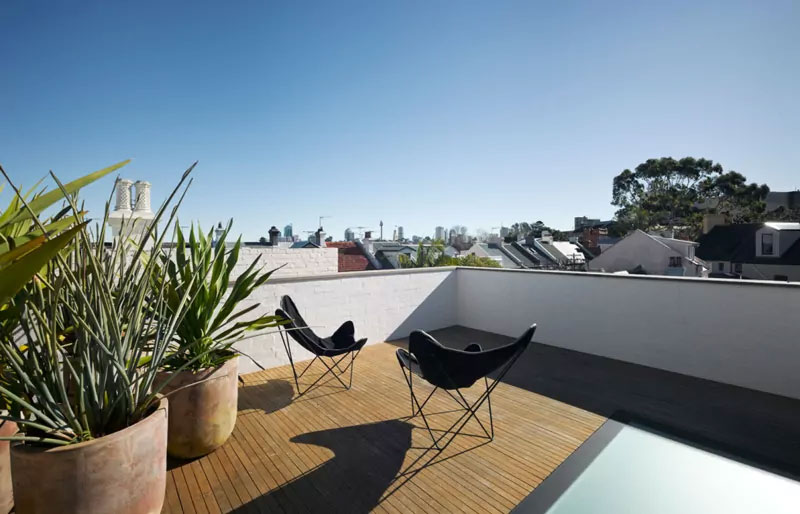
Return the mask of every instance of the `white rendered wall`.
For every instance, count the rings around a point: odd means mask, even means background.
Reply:
[[[369,338],[368,344],[405,337],[414,329],[432,330],[456,325],[456,283],[455,268],[379,271],[343,273],[318,277],[272,280],[254,292],[252,300],[261,304],[262,312],[273,312],[279,305],[281,296],[288,294],[292,297],[306,321],[322,337],[330,336],[344,321],[353,320],[357,338]],[[250,355],[266,368],[289,363],[278,334],[267,334],[239,342],[236,347]],[[294,359],[301,360],[312,358],[311,354],[292,342]],[[259,369],[248,359],[243,356],[240,360],[240,372],[246,373]],[[302,248],[301,253],[310,251]]]
[[[457,273],[457,323],[463,326],[517,337],[531,322],[539,323],[535,341],[543,343],[800,399],[800,333],[797,328],[800,303],[800,285],[708,279],[623,276],[605,274],[458,268]]]
[[[272,277],[294,277],[324,275],[338,273],[338,248],[287,248],[264,246],[253,247],[241,246],[239,260],[234,270],[232,278],[234,278],[246,270],[258,256],[260,256],[259,265],[266,265],[265,270],[276,268],[285,264],[285,266],[276,272]]]

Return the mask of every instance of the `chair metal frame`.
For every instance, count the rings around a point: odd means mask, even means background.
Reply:
[[[327,357],[331,360],[332,365],[330,365],[324,360],[322,355],[314,354],[314,358],[305,367],[298,375],[296,368],[291,349],[291,339],[287,332],[287,329],[280,327],[279,332],[283,345],[289,359],[292,369],[295,383],[298,393],[298,398],[315,388],[319,384],[322,379],[329,375],[336,379],[346,390],[350,389],[352,385],[354,362],[361,349],[344,353],[340,355]],[[313,382],[302,391],[299,385],[299,380],[318,359],[325,366],[326,370]],[[349,368],[349,380],[347,384],[340,377],[347,372]],[[339,364],[346,359],[350,355],[350,362],[342,369]]]
[[[488,376],[484,376],[485,389],[471,405],[458,388],[454,389],[457,397],[450,390],[442,388],[460,407],[463,412],[455,422],[437,438],[434,434],[423,409],[434,394],[441,387],[435,386],[422,403],[420,404],[413,388],[413,378],[414,372],[398,359],[405,379],[409,388],[411,400],[411,410],[412,414],[408,420],[420,415],[434,444],[427,450],[436,449],[438,453],[444,451],[449,445],[462,431],[470,420],[474,418],[482,429],[485,435],[472,436],[494,441],[494,433],[493,416],[491,404],[491,394],[523,352],[519,351],[500,367],[496,376],[490,384]],[[488,405],[490,429],[488,431],[476,413],[485,401]],[[443,445],[439,444],[449,434],[453,434]]]

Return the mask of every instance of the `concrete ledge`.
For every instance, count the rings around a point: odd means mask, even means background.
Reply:
[[[704,284],[721,284],[738,286],[755,285],[761,285],[773,287],[779,287],[800,288],[800,282],[789,282],[762,280],[744,280],[717,278],[684,277],[653,275],[636,275],[632,274],[628,275],[599,272],[564,271],[554,270],[507,269],[503,268],[469,267],[459,266],[456,269],[491,272],[498,273],[514,273],[533,274],[582,276],[587,277],[598,277],[612,279],[651,280],[669,281],[692,282]]]
[[[450,266],[451,267],[419,268],[363,271],[351,272],[340,272],[327,274],[270,278],[266,285],[273,284],[281,284],[314,281],[320,281],[350,279],[393,275],[420,274],[432,273],[451,272],[459,268]],[[233,283],[231,281],[229,288]]]

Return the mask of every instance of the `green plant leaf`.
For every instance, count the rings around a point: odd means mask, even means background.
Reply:
[[[52,239],[43,241],[34,249],[27,252],[21,257],[4,267],[0,272],[0,302],[4,302],[14,295],[62,249],[67,245],[78,232],[84,228],[87,221],[66,231]]]

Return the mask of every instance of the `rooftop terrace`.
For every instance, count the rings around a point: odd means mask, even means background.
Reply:
[[[309,322],[325,332],[352,318],[358,334],[372,339],[356,362],[353,388],[348,392],[329,384],[297,399],[281,345],[272,335],[244,342],[241,348],[272,368],[242,376],[239,419],[231,440],[215,453],[191,462],[171,462],[166,512],[382,512],[506,512],[516,507],[611,417],[657,428],[728,458],[795,479],[800,475],[800,386],[795,369],[800,353],[792,316],[800,298],[800,286],[680,278],[618,277],[605,275],[445,268],[436,270],[356,273],[340,276],[278,279],[259,291],[259,301],[275,306],[281,294],[292,294]],[[410,420],[408,390],[393,353],[412,329],[425,328],[446,345],[460,348],[475,340],[489,346],[502,344],[533,320],[541,326],[532,345],[491,397],[497,436],[491,443],[464,435],[439,455],[421,450],[431,442],[418,417]],[[452,414],[452,401],[444,394],[431,400],[443,427]]]

